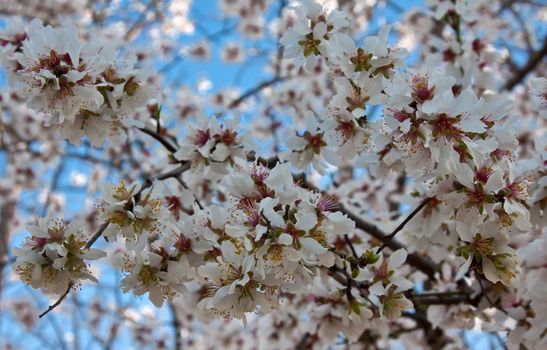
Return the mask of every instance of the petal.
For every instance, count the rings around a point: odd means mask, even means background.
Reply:
[[[327,26],[325,22],[320,22],[316,24],[313,30],[313,37],[316,39],[322,39],[323,37],[327,32]]]
[[[492,283],[496,283],[501,280],[500,279],[497,273],[496,267],[495,266],[493,262],[488,258],[483,256],[482,264],[482,268],[484,276]]]
[[[304,237],[299,240],[305,250],[312,253],[320,255],[327,251],[327,249],[317,242],[314,238]]]
[[[149,298],[152,303],[158,308],[162,306],[163,304],[164,299],[161,287],[157,285],[156,286],[152,286],[149,291]]]
[[[389,258],[389,264],[390,270],[394,270],[401,266],[406,260],[407,256],[407,254],[406,249],[402,248],[398,250],[394,252],[393,252]]]
[[[312,229],[317,223],[317,217],[315,213],[313,212],[308,212],[303,215],[299,216],[297,214],[297,220],[296,225],[295,225],[297,229],[302,230],[308,231]]]
[[[381,295],[385,294],[385,290],[381,281],[378,281],[369,288],[369,292],[372,294],[377,295]]]
[[[284,233],[280,235],[278,239],[278,243],[288,246],[292,244],[293,243],[293,239],[292,236],[286,233]]]

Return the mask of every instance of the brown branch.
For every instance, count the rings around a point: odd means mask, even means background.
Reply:
[[[518,12],[514,9],[513,4],[510,4],[508,7],[509,10],[521,28],[527,48],[528,52],[531,53],[533,52],[533,47],[529,32],[528,31],[526,27],[526,25],[523,19]]]
[[[1,299],[3,287],[4,271],[5,266],[9,263],[8,254],[8,244],[10,232],[10,222],[14,216],[17,203],[16,199],[12,199],[5,202],[0,208],[0,313],[2,309]]]
[[[96,242],[99,237],[101,237],[104,232],[108,226],[110,222],[106,222],[102,224],[97,231],[89,240],[85,245],[84,248],[87,249],[91,248],[92,245]]]
[[[391,234],[386,237],[385,238],[383,245],[377,249],[376,254],[379,254],[382,250],[388,246],[389,242],[393,239],[395,235],[403,229],[407,223],[421,211],[432,199],[433,198],[426,198],[403,220],[403,222],[397,226]]]
[[[514,73],[513,77],[508,80],[504,86],[504,90],[511,90],[517,85],[521,83],[529,73],[535,69],[543,60],[547,54],[547,35],[543,42],[543,46],[538,50],[530,54],[529,58],[526,64],[519,69]]]
[[[442,349],[451,341],[446,335],[442,329],[438,328],[434,328],[432,324],[428,321],[427,317],[424,313],[420,312],[410,313],[412,312],[403,312],[401,316],[414,320],[419,327],[424,331],[425,336],[430,349]]]
[[[354,246],[349,237],[348,234],[344,234],[344,239],[347,245],[349,246],[353,256],[355,259],[359,260],[359,257],[356,251]]]
[[[304,350],[309,349],[310,345],[309,343],[308,345],[308,340],[310,339],[311,335],[309,332],[305,332],[302,337],[296,345],[295,348],[297,350]]]
[[[162,144],[169,152],[174,153],[177,151],[177,148],[170,143],[167,139],[160,134],[152,130],[145,128],[138,128],[139,130],[148,135],[152,137]]]
[[[411,294],[406,296],[415,304],[430,305],[444,305],[459,304],[465,302],[469,304],[474,304],[470,294],[460,291],[455,291],[453,292],[425,293],[419,294]]]
[[[231,102],[228,106],[229,110],[230,109],[237,107],[243,102],[247,99],[257,94],[263,90],[264,89],[268,87],[284,80],[285,80],[285,78],[277,76],[269,80],[267,80],[245,92],[238,98]]]

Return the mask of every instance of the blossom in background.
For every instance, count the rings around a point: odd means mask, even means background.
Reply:
[[[320,56],[328,56],[329,47],[341,37],[346,36],[341,31],[348,23],[345,17],[340,11],[336,10],[326,13],[324,8],[319,4],[312,0],[306,0],[297,5],[295,9],[296,15],[296,22],[283,36],[280,40],[280,43],[285,46],[285,57],[292,59],[297,68],[304,66],[309,70],[313,68]]]
[[[536,111],[537,111],[542,118],[547,118],[547,79],[540,77],[534,77],[529,80],[530,95]]]

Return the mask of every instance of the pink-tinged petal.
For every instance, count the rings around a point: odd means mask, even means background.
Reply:
[[[324,266],[329,267],[333,266],[335,261],[335,257],[334,253],[327,251],[327,252],[319,256],[319,262]]]
[[[455,175],[458,181],[463,185],[469,189],[473,189],[474,187],[474,177],[475,177],[474,173],[470,167],[466,164],[461,164],[457,171],[456,170]]]
[[[459,280],[464,277],[464,276],[467,272],[473,260],[473,258],[471,255],[463,265],[461,265],[455,278],[456,281]]]
[[[390,278],[390,279],[393,284],[397,286],[395,293],[398,293],[409,289],[413,287],[414,283],[407,279],[401,276],[396,276],[392,278]]]
[[[320,22],[316,24],[313,30],[313,37],[316,39],[323,39],[323,37],[327,32],[327,26],[325,22]]]
[[[152,286],[149,291],[149,298],[152,303],[158,308],[162,306],[164,300],[162,290],[160,286],[156,285],[157,286]]]

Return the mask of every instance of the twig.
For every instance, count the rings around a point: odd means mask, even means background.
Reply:
[[[357,228],[358,228],[369,234],[375,238],[383,242],[386,240],[386,234],[375,225],[364,220],[347,209],[344,206],[340,205],[339,211],[346,215],[355,222]],[[430,277],[433,277],[437,269],[436,264],[428,258],[414,253],[407,255],[407,262],[420,270]],[[404,247],[402,244],[394,239],[392,239],[387,242],[387,247],[393,250],[397,250]]]
[[[350,248],[351,251],[355,259],[359,260],[357,253],[348,235],[346,234],[344,234],[344,238],[346,243]]]
[[[401,231],[409,221],[421,211],[432,199],[433,198],[426,198],[420,203],[418,207],[413,210],[403,221],[402,223],[397,226],[391,234],[386,237],[385,237],[383,245],[378,248],[375,254],[379,254],[383,249],[387,247],[389,243],[397,233]]]
[[[37,317],[41,318],[47,314],[58,306],[59,306],[69,293],[72,288],[74,284],[73,282],[70,282],[67,289],[60,297],[57,301],[49,306],[47,310],[46,310]]]
[[[514,9],[513,4],[510,4],[508,7],[509,10],[521,28],[524,38],[528,52],[531,53],[533,52],[533,46],[531,41],[530,34],[527,29],[525,23],[523,19],[518,12]]]
[[[477,273],[476,277],[478,281],[482,293],[485,297],[488,303],[493,307],[497,309],[503,313],[507,315],[509,313],[504,309],[502,308],[498,305],[492,301],[484,287],[481,280],[481,278]]]
[[[307,343],[311,335],[309,332],[306,332],[302,337],[295,347],[296,350],[304,350],[308,348]]]
[[[286,79],[282,77],[274,77],[273,79],[267,80],[245,92],[238,98],[231,102],[228,106],[229,109],[234,108],[238,106],[247,99],[257,94],[265,88],[275,84],[284,80]]]
[[[175,336],[174,343],[174,350],[182,350],[183,348],[182,340],[181,336],[181,332],[180,332],[182,324],[177,314],[176,308],[173,302],[169,302],[168,305],[171,312],[172,318],[172,322],[171,322]]]
[[[109,222],[106,222],[102,224],[97,231],[89,240],[85,245],[85,249],[89,249],[105,231],[109,224]]]
[[[138,128],[139,130],[148,135],[152,137],[162,144],[169,152],[173,153],[177,151],[177,148],[174,146],[165,138],[160,134],[152,130],[145,128]]]

